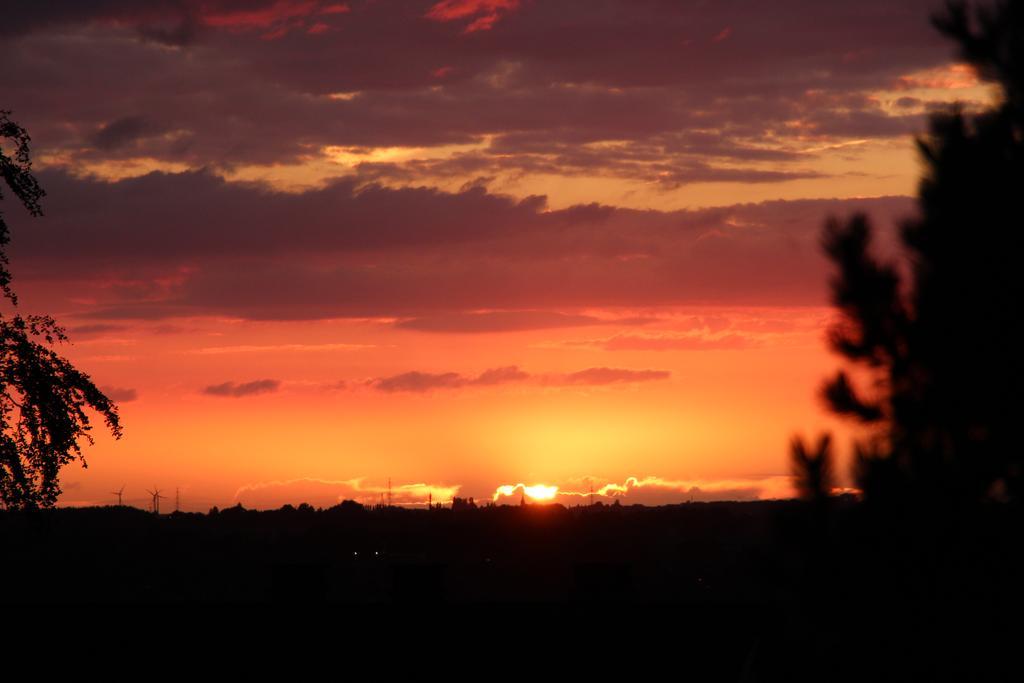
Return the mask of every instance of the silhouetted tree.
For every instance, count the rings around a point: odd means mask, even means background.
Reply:
[[[959,43],[962,57],[975,67],[980,77],[999,86],[999,102],[985,111],[970,114],[959,105],[931,116],[929,133],[916,141],[925,167],[919,190],[919,216],[902,224],[900,235],[906,266],[880,261],[871,251],[872,230],[867,217],[858,214],[844,223],[830,219],[824,232],[824,249],[839,271],[832,283],[833,301],[844,317],[830,332],[831,346],[854,365],[856,372],[841,371],[824,387],[824,397],[833,411],[867,426],[868,435],[856,444],[856,479],[868,499],[929,500],[970,504],[994,497],[1020,501],[1024,454],[1018,435],[1024,400],[1024,309],[1021,244],[1024,227],[1024,14],[1024,1],[1010,0],[972,11],[963,3],[950,3],[932,24]],[[814,459],[803,462],[804,447],[798,441],[793,463],[807,481],[813,480]]]
[[[793,466],[795,479],[795,485],[799,496],[805,500],[822,501],[831,495],[834,483],[833,470],[833,459],[831,447],[831,435],[821,435],[816,449],[810,450],[800,438],[794,438],[792,445]]]
[[[116,438],[121,437],[121,427],[115,404],[96,387],[90,378],[50,348],[67,340],[64,330],[49,316],[0,313],[0,500],[6,507],[18,509],[52,506],[60,493],[58,474],[62,466],[82,456],[80,440],[91,442],[91,423],[87,408],[98,412]],[[8,188],[33,216],[42,215],[40,200],[45,194],[32,174],[29,147],[30,139],[25,130],[9,118],[10,112],[0,110],[0,176]],[[6,247],[11,239],[7,225],[0,214],[0,291],[16,311],[17,297],[12,289]],[[4,145],[13,147],[9,154]]]
[[[455,497],[452,502],[452,510],[457,511],[472,510],[478,508],[473,498],[471,497],[467,499],[463,498]]]

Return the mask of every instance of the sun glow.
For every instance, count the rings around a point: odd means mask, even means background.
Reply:
[[[526,496],[534,500],[553,500],[558,490],[558,486],[551,486],[540,484],[530,486],[525,486],[524,489]]]
[[[514,485],[503,485],[498,487],[493,496],[493,500],[497,501],[500,497],[511,497],[518,491],[522,491],[525,496],[534,501],[553,501],[558,493],[558,486],[539,484],[528,486],[521,483]]]

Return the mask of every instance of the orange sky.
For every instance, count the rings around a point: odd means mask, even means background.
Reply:
[[[374,501],[391,476],[395,485],[424,484],[434,488],[437,501],[454,494],[489,499],[500,484],[547,483],[572,492],[651,476],[669,482],[634,492],[634,498],[657,500],[674,492],[686,500],[695,486],[708,495],[780,495],[786,492],[786,443],[793,432],[843,427],[823,413],[814,389],[835,363],[821,344],[828,308],[788,308],[660,310],[663,320],[637,331],[608,325],[551,330],[460,335],[382,329],[378,322],[265,323],[197,320],[189,334],[159,334],[142,327],[112,336],[77,341],[67,354],[106,388],[133,387],[138,398],[120,404],[127,435],[117,443],[104,436],[88,452],[89,469],[67,469],[64,503],[108,500],[106,493],[126,484],[129,499],[142,506],[145,487],[180,488],[185,506],[194,509],[240,501],[257,507],[307,499],[324,506],[339,495]],[[425,373],[457,373],[470,378],[504,364],[514,364],[530,378],[503,384],[388,392],[373,387],[375,379],[415,368]],[[665,371],[667,378],[594,385],[565,383],[565,376],[591,367]],[[201,389],[226,378],[263,378],[282,378],[276,391],[235,398],[203,394]],[[608,350],[601,345],[630,337],[667,344],[665,350]],[[428,488],[421,488],[407,502],[425,502]]]
[[[919,170],[912,138],[930,109],[958,100],[975,107],[992,96],[927,27],[928,0],[900,4],[871,0],[854,7],[791,0],[763,9],[683,3],[620,4],[458,1],[407,3],[401,11],[373,2],[220,2],[142,10],[98,3],[79,12],[17,13],[0,44],[0,58],[10,65],[2,103],[32,134],[47,216],[35,221],[3,204],[13,228],[12,268],[25,312],[52,312],[72,333],[65,354],[118,401],[126,435],[118,443],[98,431],[84,468],[63,471],[63,505],[107,504],[123,484],[128,503],[144,507],[154,484],[189,511],[241,503],[253,507],[381,500],[390,477],[394,501],[412,506],[459,496],[516,503],[525,490],[567,504],[581,503],[593,487],[604,500],[647,503],[788,496],[788,441],[794,434],[833,430],[845,445],[850,427],[826,414],[816,392],[839,362],[826,348],[828,270],[817,241],[825,217],[868,210],[881,230],[879,249],[889,249],[895,220],[910,213]]]

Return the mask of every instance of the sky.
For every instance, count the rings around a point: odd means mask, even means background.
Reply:
[[[68,329],[71,342],[60,350],[118,402],[125,436],[116,442],[97,425],[85,461],[62,471],[63,505],[109,504],[123,485],[126,503],[146,507],[154,485],[184,509],[382,500],[413,506],[471,496],[480,501],[554,500],[571,506],[595,500],[655,504],[695,500],[776,498],[791,495],[788,444],[793,435],[833,430],[845,461],[852,429],[826,412],[819,387],[841,364],[827,348],[830,269],[819,248],[824,221],[866,211],[877,228],[877,249],[891,255],[899,221],[913,215],[918,174],[913,136],[927,131],[927,113],[956,101],[973,109],[993,96],[927,22],[940,3],[924,0],[775,0],[237,0],[39,0],[6,8],[0,31],[0,106],[31,133],[35,172],[46,193],[43,218],[32,218],[5,195],[1,206],[12,228],[11,267],[22,313],[50,313]]]

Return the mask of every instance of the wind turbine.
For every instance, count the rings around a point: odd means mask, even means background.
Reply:
[[[122,495],[126,485],[122,485],[122,486],[118,491],[114,492],[109,492],[113,495],[116,495],[118,498],[118,502],[117,504],[119,507],[122,506]]]
[[[153,491],[146,490],[152,497],[152,509],[155,514],[159,515],[159,500],[166,497],[161,495],[159,490],[155,485]]]

